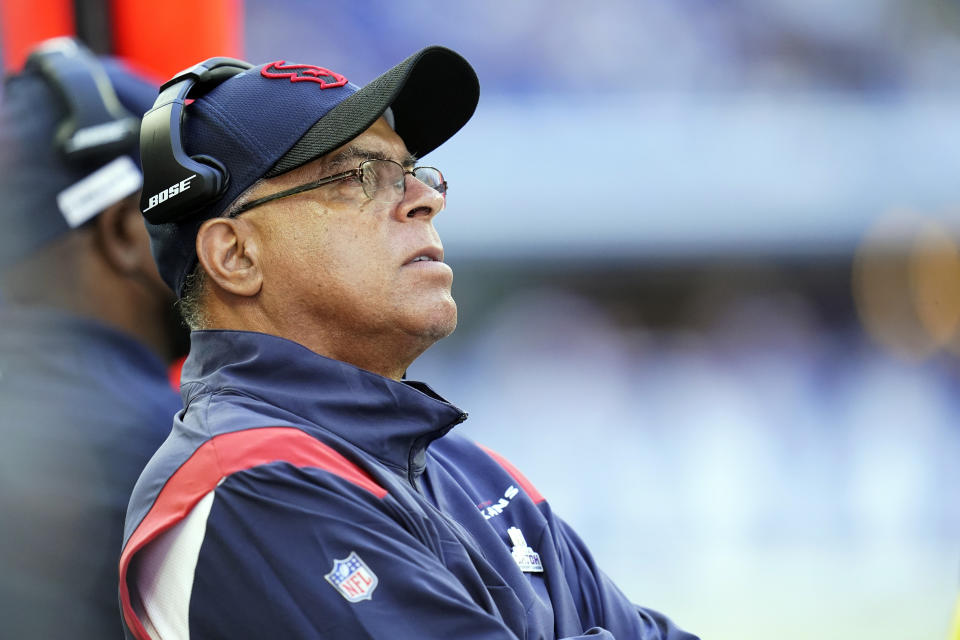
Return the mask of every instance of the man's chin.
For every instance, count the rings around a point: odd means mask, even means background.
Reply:
[[[447,325],[435,327],[435,330],[429,334],[429,338],[435,342],[447,337],[453,333],[456,327],[456,319],[453,322]]]
[[[413,332],[427,342],[427,346],[452,334],[456,327],[458,319],[456,304],[451,297],[437,305],[418,323],[418,327]]]

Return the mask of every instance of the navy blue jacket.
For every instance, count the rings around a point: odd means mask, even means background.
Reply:
[[[164,364],[151,351],[131,337],[96,322],[52,310],[0,307],[0,570],[0,638],[123,638],[116,602],[116,563],[122,541],[123,519],[130,493],[144,466],[169,433],[173,416],[183,405],[169,385]]]
[[[144,471],[130,502],[121,566],[121,600],[130,637],[257,638],[567,638],[587,636],[625,639],[690,638],[660,614],[634,606],[595,565],[587,549],[530,483],[504,459],[449,431],[467,416],[421,383],[394,381],[321,356],[285,339],[256,333],[210,331],[194,333],[191,354],[183,369],[182,390],[187,410],[175,420],[173,433]]]

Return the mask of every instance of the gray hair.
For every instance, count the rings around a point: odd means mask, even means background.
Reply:
[[[194,269],[185,280],[183,288],[183,294],[177,302],[177,306],[184,322],[190,330],[194,331],[209,328],[209,323],[204,302],[206,287],[206,274],[202,266],[198,262]]]

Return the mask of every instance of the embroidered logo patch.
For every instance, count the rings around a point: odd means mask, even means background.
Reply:
[[[311,65],[293,64],[287,65],[283,59],[269,64],[262,68],[261,75],[267,78],[277,79],[288,78],[292,82],[299,82],[306,81],[318,83],[321,89],[335,88],[345,85],[348,81],[343,75],[319,66]]]
[[[539,554],[527,545],[521,530],[516,527],[510,527],[507,532],[513,544],[512,555],[519,568],[524,572],[529,573],[543,573],[543,568]]]
[[[351,602],[358,602],[362,600],[369,600],[378,584],[378,579],[376,575],[360,558],[356,552],[351,552],[345,559],[335,559],[332,571],[324,576],[327,581],[346,599]]]

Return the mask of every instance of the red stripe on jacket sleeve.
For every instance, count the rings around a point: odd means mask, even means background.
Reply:
[[[299,467],[311,467],[326,470],[366,490],[381,499],[389,493],[366,473],[339,453],[299,429],[287,427],[268,427],[234,432],[215,436],[198,448],[191,456],[167,481],[150,510],[132,534],[121,555],[119,569],[119,584],[122,613],[128,627],[136,640],[150,640],[145,628],[133,610],[127,576],[132,557],[147,544],[188,515],[192,508],[224,478],[235,472],[278,461],[288,462]]]
[[[510,462],[505,458],[496,452],[482,445],[477,445],[484,451],[509,473],[525,492],[527,493],[534,503],[539,503],[545,501],[545,499],[528,479]]]

